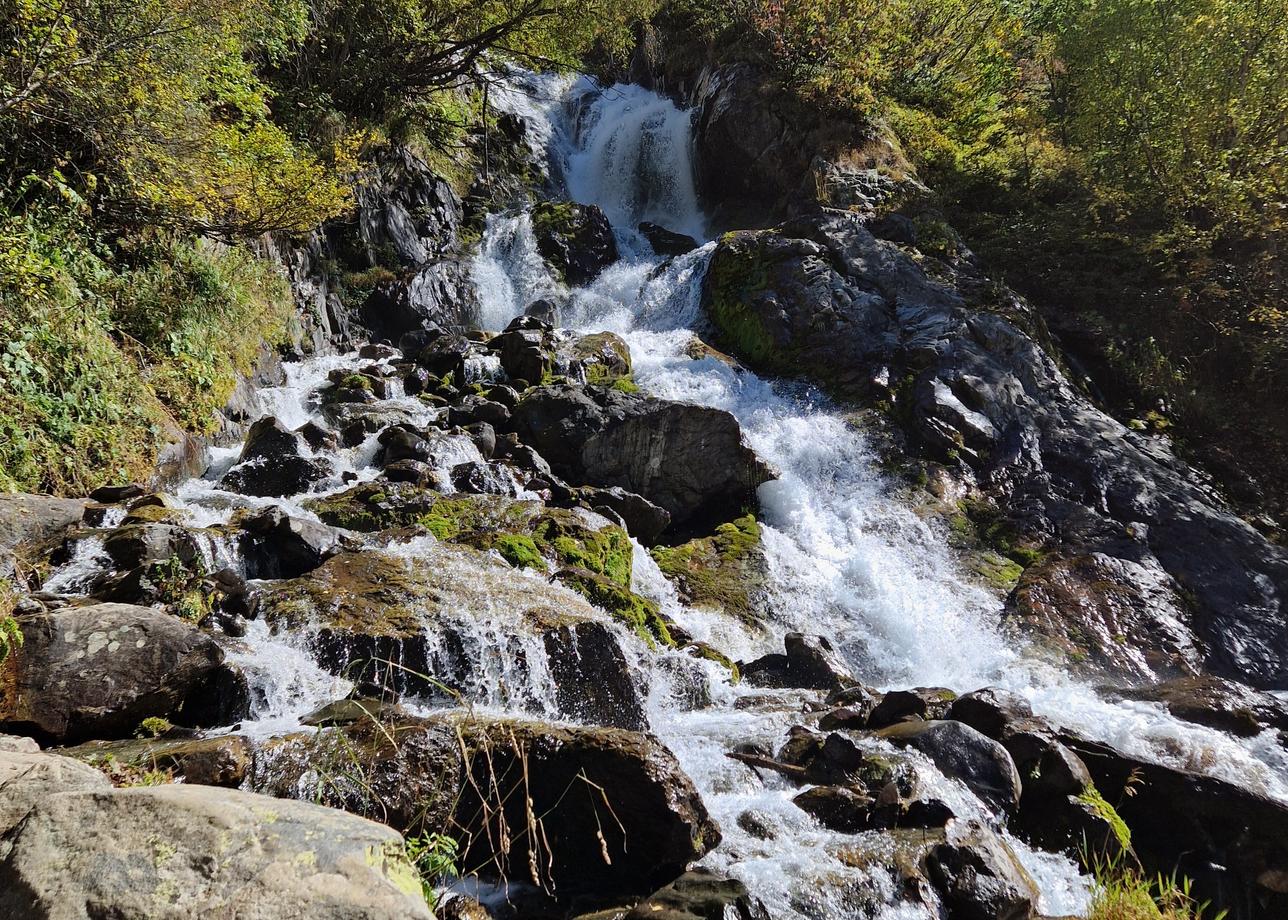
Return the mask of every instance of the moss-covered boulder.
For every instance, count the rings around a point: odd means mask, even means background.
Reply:
[[[539,252],[561,279],[572,285],[582,285],[591,281],[605,268],[617,260],[618,252],[611,225],[603,211],[597,206],[563,202],[545,201],[537,204],[532,210],[532,222]]]
[[[621,337],[611,332],[599,332],[578,337],[560,349],[561,353],[566,356],[570,364],[575,364],[582,369],[587,383],[599,385],[612,385],[620,380],[630,380],[632,365],[629,347]]]
[[[753,625],[759,625],[766,613],[766,564],[760,541],[760,528],[753,515],[747,515],[717,527],[713,534],[674,547],[656,546],[650,551],[663,574],[673,581],[682,598],[690,604],[714,609]]]
[[[424,540],[396,552],[370,551],[339,554],[305,577],[268,586],[261,595],[260,613],[274,629],[304,630],[313,634],[312,646],[321,665],[341,675],[374,679],[399,691],[432,696],[459,694],[473,701],[541,711],[552,706],[567,717],[635,728],[646,725],[641,688],[632,677],[616,633],[583,597],[535,574],[521,573],[475,548]]]

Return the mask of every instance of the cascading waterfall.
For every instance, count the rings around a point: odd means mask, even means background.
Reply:
[[[717,617],[681,607],[646,553],[637,553],[637,585],[691,633],[745,659],[781,647],[782,634],[793,629],[829,636],[863,678],[876,686],[943,685],[963,692],[992,684],[1026,696],[1038,714],[1149,759],[1218,775],[1288,801],[1288,761],[1273,737],[1245,741],[1176,719],[1156,704],[1104,701],[1091,689],[1025,653],[1022,643],[1002,630],[998,600],[963,577],[941,534],[897,500],[863,437],[818,393],[800,384],[767,381],[710,357],[690,357],[692,329],[701,327],[698,293],[712,245],[663,264],[635,229],[644,220],[703,239],[705,223],[694,192],[690,114],[639,86],[617,86],[601,90],[582,80],[555,106],[549,93],[524,115],[552,121],[537,131],[552,140],[548,159],[574,201],[601,206],[614,226],[623,258],[586,287],[568,291],[560,322],[587,332],[609,330],[624,336],[632,350],[636,382],[653,395],[727,409],[738,418],[751,445],[783,474],[760,488],[763,541],[770,567],[775,636],[754,638]],[[740,877],[765,901],[800,917],[850,916],[856,893],[880,882],[836,858],[844,838],[818,828],[790,800],[795,790],[772,779],[763,782],[723,755],[740,741],[761,740],[777,746],[793,719],[734,707],[741,689],[724,686],[712,708],[682,712],[664,691],[654,692],[650,723],[676,753],[724,830],[726,842],[706,859],[712,866]],[[1043,911],[1075,914],[1086,907],[1087,885],[1065,857],[1035,852],[1013,840],[1019,856],[1043,888]],[[511,278],[511,290],[545,290],[553,284],[543,264],[512,235],[502,247],[485,237],[478,276]],[[491,328],[500,328],[525,307],[515,298],[490,299],[495,285],[480,287],[483,315]],[[745,831],[739,817],[759,812],[782,831],[773,841]],[[938,792],[948,801],[971,797],[940,776]],[[920,916],[918,907],[890,906],[888,917]],[[964,814],[984,815],[979,803],[961,807]],[[506,233],[507,224],[489,220],[489,232]]]

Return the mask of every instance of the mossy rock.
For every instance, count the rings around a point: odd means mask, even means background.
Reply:
[[[631,381],[632,365],[629,347],[621,337],[611,331],[580,336],[561,350],[566,357],[581,364],[585,372],[587,384],[610,386],[621,380]]]
[[[556,573],[556,579],[635,631],[637,635],[651,646],[675,647],[676,643],[670,632],[667,621],[661,614],[657,604],[633,592],[607,577],[583,568],[565,568]]]
[[[663,574],[673,580],[684,599],[691,604],[715,608],[751,624],[759,624],[763,614],[763,597],[766,581],[766,568],[761,546],[760,528],[752,514],[719,526],[711,536],[696,539],[675,547],[655,547],[651,552]]]
[[[731,352],[765,370],[791,374],[792,356],[775,337],[754,304],[760,297],[769,293],[773,265],[765,259],[758,233],[727,233],[711,257],[705,288],[707,314],[717,330],[720,343]]]

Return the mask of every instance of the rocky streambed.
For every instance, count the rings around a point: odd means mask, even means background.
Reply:
[[[361,198],[358,221],[281,253],[319,336],[230,404],[222,438],[146,486],[120,485],[82,499],[0,495],[0,562],[17,588],[15,641],[0,671],[0,915],[20,917],[418,917],[465,917],[1014,918],[1082,914],[1091,890],[1077,856],[1129,846],[1149,871],[1179,869],[1234,917],[1279,917],[1288,905],[1288,706],[1283,702],[1285,556],[1235,516],[1160,440],[1121,427],[1069,383],[1051,343],[1021,300],[987,279],[964,247],[932,253],[918,243],[919,191],[849,157],[825,161],[806,217],[775,222],[798,151],[765,125],[778,111],[755,107],[755,74],[736,69],[687,79],[664,71],[637,75],[673,94],[518,74],[499,95],[513,168],[464,202],[407,151],[390,156]],[[349,305],[325,266],[343,230],[349,250],[397,252],[401,271]],[[733,185],[712,173],[719,157],[757,164]]]

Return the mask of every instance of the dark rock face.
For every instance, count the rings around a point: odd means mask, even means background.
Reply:
[[[1212,900],[1228,909],[1233,920],[1288,916],[1288,806],[1222,780],[1143,761],[1104,745],[1065,732],[1060,739],[1084,761],[1101,795],[1113,803],[1131,831],[1133,848],[1148,872],[1178,873],[1194,880],[1197,901]],[[1123,792],[1130,784],[1132,795]]]
[[[1176,675],[1197,666],[1262,687],[1282,686],[1288,679],[1288,557],[1222,505],[1161,441],[1134,433],[1101,412],[1071,387],[1039,341],[1042,329],[1019,298],[990,286],[965,263],[948,267],[934,280],[894,244],[876,239],[857,216],[828,212],[771,231],[733,234],[718,245],[705,280],[704,305],[724,344],[761,371],[796,376],[803,367],[843,397],[894,400],[897,420],[916,448],[928,455],[955,459],[1008,514],[1008,521],[1027,543],[1057,551],[1027,573],[1012,603],[1012,615],[1079,661],[1089,659],[1134,682]],[[1141,654],[1113,649],[1123,634]]]
[[[275,418],[268,416],[252,424],[238,462],[224,476],[220,483],[227,489],[249,495],[279,497],[291,496],[306,491],[311,484],[326,477],[331,472],[325,462],[304,456],[304,444],[301,436],[289,430]]]
[[[377,286],[358,310],[358,319],[377,336],[391,342],[398,342],[403,335],[424,329],[467,325],[475,313],[474,291],[465,266],[458,261],[441,261],[428,263],[408,277],[398,278]]]
[[[1022,789],[1020,776],[1011,757],[1003,746],[962,723],[950,721],[903,722],[881,731],[880,736],[893,743],[912,747],[929,757],[946,776],[959,779],[996,812],[1012,813],[1019,807]]]
[[[603,623],[583,622],[574,625],[564,626],[545,634],[543,638],[549,657],[552,676],[556,682],[559,709],[580,721],[600,725],[608,725],[635,730],[647,730],[648,721],[639,690],[634,684],[631,671],[614,635]]]
[[[773,476],[771,470],[744,444],[738,422],[727,412],[603,388],[554,385],[530,390],[514,409],[514,422],[524,440],[534,446],[558,474],[572,481],[623,488],[639,494],[670,512],[673,524],[682,525],[701,518],[730,519],[754,497],[756,487]]]
[[[219,712],[220,680],[227,677],[222,650],[209,637],[179,619],[154,609],[120,604],[101,604],[60,609],[43,616],[27,617],[21,622],[25,643],[0,666],[0,729],[60,742],[74,742],[89,738],[130,737],[146,717],[160,716],[181,724],[226,724],[241,717],[242,713]]]
[[[767,920],[768,916],[763,906],[751,898],[743,884],[737,880],[722,878],[703,868],[698,868],[685,873],[673,882],[643,900],[628,913],[623,920]]]
[[[605,268],[617,260],[618,252],[611,226],[605,214],[598,206],[548,201],[537,204],[532,213],[533,228],[539,252],[568,284],[576,286],[590,282]]]
[[[873,709],[868,720],[868,728],[882,728],[910,720],[932,720],[944,718],[954,700],[954,693],[944,688],[913,688],[906,690],[893,690],[885,693]]]
[[[746,664],[742,669],[743,676],[753,685],[771,687],[790,687],[833,691],[853,687],[857,681],[826,639],[818,636],[808,636],[798,633],[789,633],[785,638],[785,655],[771,654]]]
[[[1037,888],[1004,841],[982,826],[972,824],[950,828],[947,840],[934,848],[927,857],[929,872],[952,916],[964,920],[1026,920],[1034,915],[1038,900]]]
[[[628,532],[644,546],[651,546],[671,522],[671,513],[636,493],[618,487],[596,488],[581,489],[580,495],[593,508],[606,508],[621,519]]]
[[[698,247],[698,242],[688,235],[672,231],[666,228],[650,222],[639,223],[638,231],[646,238],[656,254],[660,256],[676,256],[683,255]]]
[[[257,514],[243,522],[243,537],[239,543],[249,578],[295,578],[320,566],[327,558],[340,550],[340,535],[330,527],[287,515],[281,508],[273,507]]]

